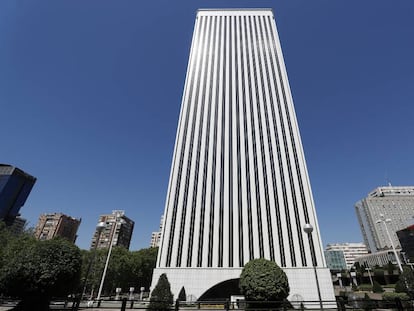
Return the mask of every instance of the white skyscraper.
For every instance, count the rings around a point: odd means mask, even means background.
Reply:
[[[250,260],[262,257],[274,261],[283,268],[289,279],[291,296],[297,294],[308,300],[318,300],[317,286],[313,266],[316,266],[322,299],[335,300],[329,271],[326,267],[307,170],[286,71],[273,13],[270,9],[230,9],[226,10],[198,10],[187,71],[164,215],[165,219],[157,264],[153,278],[153,288],[162,272],[167,274],[173,293],[177,296],[180,289],[184,286],[188,295],[192,295],[199,299],[208,298],[208,290],[239,277],[243,266]],[[314,227],[310,240],[302,228],[308,223]]]

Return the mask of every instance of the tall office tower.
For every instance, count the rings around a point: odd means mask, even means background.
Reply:
[[[379,187],[374,190],[365,198],[355,204],[355,209],[365,243],[370,251],[373,252],[392,248],[392,244],[397,248],[401,247],[396,232],[409,226],[414,219],[414,186],[409,186],[401,187],[387,186],[385,187]]]
[[[31,191],[33,186],[36,182],[36,178],[13,166],[5,164],[0,164],[0,220],[5,221],[7,225],[11,225],[15,219],[19,214],[20,209],[24,204]]]
[[[313,268],[315,264],[323,300],[335,300],[329,270],[326,266],[304,155],[286,72],[273,14],[270,9],[232,9],[227,10],[199,10],[196,19],[177,133],[164,215],[166,219],[152,284],[153,288],[161,273],[166,273],[171,285],[172,292],[176,295],[184,285],[187,293],[201,300],[210,298],[209,293],[220,292],[220,286],[230,280],[239,278],[243,266],[252,259],[263,257],[274,261],[283,268],[288,276],[292,295],[300,295],[306,300],[318,300],[317,283]],[[315,229],[308,237],[303,228],[308,222]]]
[[[77,219],[66,215],[61,213],[47,213],[41,215],[35,229],[34,236],[39,240],[47,240],[51,239],[55,237],[61,237],[66,239],[74,243],[77,237],[77,231],[81,222],[81,219]]]
[[[99,222],[104,224],[104,228],[97,228],[92,239],[91,245],[91,249],[98,248],[109,248],[111,244],[111,240],[113,246],[122,246],[129,249],[131,239],[134,227],[134,221],[133,221],[125,215],[125,212],[121,210],[115,210],[110,214],[100,215]]]
[[[152,232],[150,246],[152,248],[158,247],[160,246],[162,231],[164,219],[164,217],[162,214],[159,227],[159,230],[155,232]]]
[[[328,244],[326,248],[326,252],[333,251],[342,251],[344,254],[344,256],[346,263],[348,269],[351,268],[357,258],[368,254],[368,250],[366,245],[362,243],[337,243],[333,244]]]

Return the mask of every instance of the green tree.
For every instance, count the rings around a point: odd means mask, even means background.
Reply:
[[[149,289],[152,279],[152,274],[155,267],[158,248],[148,248],[137,251],[129,251],[122,247],[113,247],[103,288],[103,294],[109,294],[114,293],[116,287],[121,287],[125,293],[131,287],[138,289],[142,287]],[[88,294],[92,292],[96,293],[99,287],[105,263],[107,257],[108,249],[97,249],[94,257],[94,251],[82,251],[83,264],[82,271],[82,286],[85,282],[85,278],[88,267],[92,259],[93,263],[89,272],[86,284],[86,289],[85,293]],[[78,293],[82,291],[79,287]]]
[[[0,269],[3,265],[3,257],[5,262],[8,259],[4,256],[3,255],[6,249],[12,238],[12,235],[6,226],[6,224],[2,221],[0,221],[0,265]]]
[[[116,288],[121,288],[125,291],[127,291],[131,284],[130,285],[131,256],[130,252],[124,247],[114,247],[112,251],[111,257],[109,263],[108,269],[104,285],[104,292],[110,293],[114,293]]]
[[[183,286],[180,291],[178,296],[178,300],[181,301],[186,301],[187,299],[186,292],[184,286]]]
[[[81,263],[81,256],[80,251],[76,246],[64,239],[56,239],[45,241],[39,241],[27,236],[14,239],[8,244],[2,255],[10,260],[3,260],[3,264],[0,270],[0,289],[3,294],[22,299],[17,308],[23,310],[48,310],[51,297],[66,297],[68,293],[72,293],[79,286]]]
[[[83,279],[82,285],[84,282],[89,263],[93,260],[89,273],[86,286],[85,294],[92,294],[96,295],[99,287],[104,267],[108,249],[97,249],[94,255],[94,250],[83,251],[82,254],[83,261],[82,262],[82,281]],[[79,292],[83,289],[79,289],[78,292]]]
[[[274,262],[262,258],[260,259],[255,259],[247,263],[244,267],[241,274],[239,284],[241,292],[245,297],[247,301],[250,301],[249,307],[255,307],[253,306],[262,307],[273,306],[273,304],[254,303],[257,302],[272,302],[285,300],[288,295],[290,290],[287,277],[283,270]]]
[[[154,289],[151,294],[150,303],[148,308],[152,310],[163,311],[170,310],[171,306],[173,302],[173,295],[170,288],[170,284],[166,275],[162,273]]]
[[[407,267],[404,267],[403,271],[400,275],[398,280],[395,286],[395,291],[399,293],[407,293],[410,297],[414,298],[414,291],[413,293],[414,287],[414,271]]]
[[[136,288],[144,287],[145,289],[149,289],[151,285],[152,277],[154,268],[155,268],[157,257],[158,252],[158,248],[145,248],[135,252],[131,252],[131,269],[130,274],[133,278]]]

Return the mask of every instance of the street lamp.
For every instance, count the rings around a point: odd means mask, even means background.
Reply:
[[[309,245],[311,249],[312,261],[315,277],[317,288],[318,295],[321,311],[323,308],[323,307],[320,289],[317,272],[316,267],[316,259],[315,250],[312,241],[312,237],[311,237],[313,230],[313,226],[310,224],[308,223],[304,225],[303,229],[304,231],[308,236]]]
[[[368,273],[368,274],[372,288],[373,290],[373,282],[370,271],[371,271],[371,268],[369,267],[365,267],[365,269]]]
[[[380,214],[380,220],[379,218],[376,222],[376,224],[383,223],[388,237],[390,244],[391,242],[392,249],[394,253],[395,257],[397,261],[398,266],[401,272],[403,271],[401,263],[399,256],[398,256],[389,232],[387,225],[387,223],[391,222],[391,219],[387,218],[386,220],[383,214]]]
[[[98,293],[97,298],[98,302],[100,300],[103,287],[107,270],[111,254],[115,233],[118,226],[119,225],[123,225],[124,221],[125,220],[121,219],[122,214],[118,212],[116,214],[115,221],[113,226],[114,226],[111,237],[110,242],[110,244],[107,256],[105,265],[102,276]]]
[[[100,237],[101,233],[105,226],[105,223],[103,222],[99,222],[96,227],[97,236],[94,247],[93,248],[93,254],[91,259],[89,262],[85,276],[84,284],[82,293],[82,297],[84,297],[86,290],[87,284],[87,280],[89,276],[91,269],[96,257],[96,251]]]

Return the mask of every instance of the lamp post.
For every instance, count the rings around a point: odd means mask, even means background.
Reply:
[[[103,222],[99,222],[96,227],[97,236],[94,247],[93,248],[93,252],[91,260],[90,260],[86,271],[83,289],[81,298],[82,297],[84,297],[86,291],[87,283],[87,282],[91,269],[96,257],[96,252],[97,248],[101,233],[105,226],[105,223]]]
[[[390,244],[391,242],[392,249],[394,254],[399,268],[401,272],[403,271],[401,263],[399,256],[398,256],[389,232],[387,225],[387,223],[391,222],[391,219],[387,218],[386,220],[383,214],[380,214],[380,220],[379,218],[376,222],[377,224],[382,223],[383,223],[388,237]]]
[[[311,249],[312,261],[315,277],[317,288],[318,296],[320,305],[320,309],[323,310],[323,306],[322,301],[320,289],[318,277],[316,267],[316,256],[314,246],[313,248],[312,237],[311,237],[313,230],[313,226],[310,224],[308,223],[304,225],[303,229],[304,231],[308,236],[309,245]]]
[[[368,271],[368,274],[372,288],[373,288],[373,282],[370,271],[371,271],[371,268],[370,267],[366,267],[365,270]]]
[[[121,218],[122,214],[118,213],[116,213],[115,221],[113,225],[114,226],[111,237],[110,242],[110,244],[107,256],[106,261],[103,272],[97,297],[98,302],[100,300],[103,287],[107,270],[111,254],[113,243],[114,238],[117,227],[123,223],[124,222]]]

